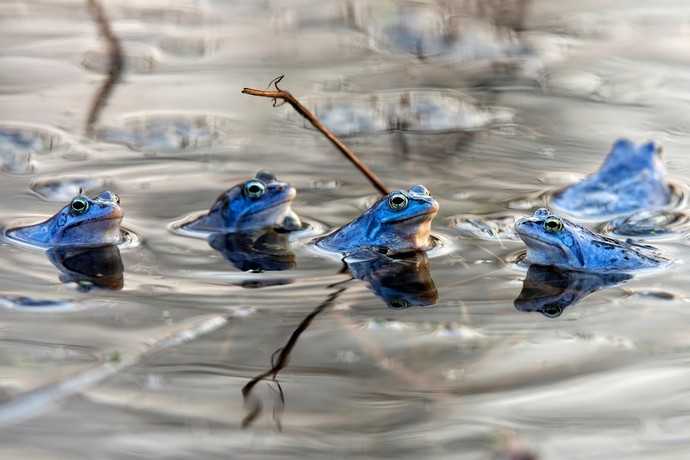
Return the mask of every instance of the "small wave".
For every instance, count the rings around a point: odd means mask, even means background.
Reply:
[[[448,218],[448,226],[459,233],[460,237],[494,241],[509,240],[515,241],[520,240],[514,231],[514,225],[517,217],[510,215],[488,216],[468,215],[459,215]]]
[[[59,130],[43,126],[11,122],[2,122],[0,126],[0,170],[10,174],[29,174],[34,172],[36,156],[45,155],[64,148],[68,146],[67,136]]]
[[[34,312],[58,312],[73,311],[77,309],[76,305],[72,302],[68,300],[37,299],[25,296],[16,295],[0,296],[0,308],[3,308],[12,310]]]
[[[47,201],[63,202],[68,201],[81,193],[92,191],[98,189],[108,188],[106,180],[100,178],[84,177],[61,177],[57,178],[40,178],[32,182],[30,187],[33,192],[41,198]]]
[[[154,112],[132,113],[123,117],[119,123],[113,126],[101,126],[96,129],[95,135],[100,141],[124,145],[134,150],[152,153],[158,152],[167,153],[190,151],[233,143],[232,134],[235,121],[225,115],[188,112]]]

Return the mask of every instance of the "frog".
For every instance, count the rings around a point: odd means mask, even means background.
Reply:
[[[185,230],[204,231],[214,233],[249,232],[271,228],[283,231],[294,231],[302,228],[301,220],[291,208],[292,202],[296,196],[296,189],[288,183],[279,181],[273,173],[261,169],[250,179],[235,185],[221,194],[216,200],[208,212],[184,226]]]
[[[92,247],[114,245],[122,242],[121,222],[123,217],[123,213],[118,195],[110,191],[105,191],[92,198],[80,193],[54,215],[45,221],[35,224],[6,230],[6,236],[11,240],[37,247],[48,248],[64,246],[83,247]]]
[[[672,189],[666,177],[666,172],[662,159],[662,148],[652,141],[645,143],[638,147],[628,139],[621,138],[615,142],[599,170],[576,183],[559,190],[552,196],[551,203],[553,207],[574,217],[586,219],[603,219],[612,216],[630,214],[641,210],[660,209],[668,206],[672,199]]]
[[[402,190],[393,191],[378,200],[358,217],[327,235],[315,239],[316,246],[328,251],[340,253],[346,255],[367,248],[372,248],[389,255],[417,251],[426,251],[433,247],[434,239],[431,234],[431,223],[439,209],[438,203],[431,195],[428,189],[422,185],[414,185],[406,191]]]
[[[670,260],[662,256],[654,247],[637,243],[631,240],[622,241],[598,234],[585,227],[553,214],[547,208],[540,208],[534,212],[534,216],[519,219],[515,224],[515,231],[527,246],[526,263],[557,267],[566,270],[600,273],[628,273],[640,270],[658,268],[670,264]]]
[[[599,290],[621,284],[632,278],[631,274],[623,273],[593,273],[560,269],[552,266],[533,265],[528,266],[527,274],[523,282],[523,288],[514,302],[515,309],[525,312],[539,312],[547,318],[555,318],[560,316],[566,308],[579,302],[589,295]]]

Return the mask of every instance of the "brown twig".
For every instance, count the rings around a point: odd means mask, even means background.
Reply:
[[[353,151],[349,148],[309,110],[302,104],[289,92],[278,87],[278,83],[284,78],[283,74],[272,81],[269,86],[273,85],[276,90],[263,90],[251,88],[244,88],[241,93],[255,96],[271,98],[275,107],[279,99],[291,105],[293,109],[305,118],[318,130],[350,160],[360,172],[362,172],[374,187],[383,195],[388,194],[388,190],[383,183],[356,155]]]
[[[87,0],[87,4],[89,11],[97,25],[99,33],[104,39],[106,43],[108,59],[108,68],[107,77],[99,88],[92,101],[86,123],[85,131],[88,136],[92,136],[94,127],[114,88],[121,78],[124,68],[124,61],[122,48],[119,40],[111,28],[109,19],[104,9],[99,0]]]

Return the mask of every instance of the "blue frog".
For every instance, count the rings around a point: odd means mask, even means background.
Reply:
[[[528,247],[526,261],[531,264],[557,267],[563,269],[589,272],[608,273],[617,272],[624,273],[667,265],[669,260],[659,255],[654,248],[633,243],[629,241],[620,241],[597,234],[586,228],[554,215],[547,209],[542,208],[536,211],[532,217],[519,219],[515,225],[515,231]]]
[[[407,191],[395,191],[380,199],[357,218],[327,235],[316,239],[316,245],[326,250],[348,254],[366,248],[376,248],[387,254],[402,253],[429,249],[434,245],[430,230],[431,223],[439,208],[438,203],[423,185],[415,185]]]
[[[667,206],[671,202],[672,192],[666,178],[666,173],[661,157],[661,148],[651,141],[637,148],[632,142],[626,139],[620,139],[614,143],[611,151],[598,171],[582,180],[555,193],[551,202],[556,208],[574,216],[589,219],[598,219],[623,214],[628,214],[645,209],[658,209]]]
[[[118,244],[122,241],[121,221],[123,217],[119,196],[109,191],[104,191],[93,199],[83,195],[78,195],[52,217],[45,221],[37,224],[10,229],[6,231],[7,238],[23,243],[44,248],[67,246],[79,247],[84,246],[102,246]]]
[[[291,204],[296,195],[296,189],[289,184],[278,180],[272,173],[265,171],[259,171],[253,178],[232,187],[220,195],[207,213],[186,225],[185,229],[214,232],[247,232],[272,228],[290,231],[301,229],[302,225],[298,216],[291,208]]]

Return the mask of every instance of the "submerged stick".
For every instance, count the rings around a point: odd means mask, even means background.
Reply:
[[[98,28],[99,33],[106,42],[108,61],[107,77],[99,88],[92,101],[88,115],[85,129],[88,136],[93,135],[93,129],[115,86],[121,78],[124,68],[124,61],[122,48],[119,40],[111,28],[109,19],[104,9],[99,0],[87,0],[88,9],[92,17]]]
[[[363,173],[373,186],[383,195],[388,194],[388,190],[383,183],[380,178],[363,163],[352,150],[348,147],[328,128],[310,111],[289,92],[278,87],[278,83],[284,78],[283,74],[272,81],[269,86],[273,85],[276,90],[263,90],[251,88],[243,88],[242,93],[254,96],[270,98],[274,100],[274,108],[278,99],[287,103],[302,116],[306,119],[334,145],[338,148],[343,155],[350,160],[359,171]]]

